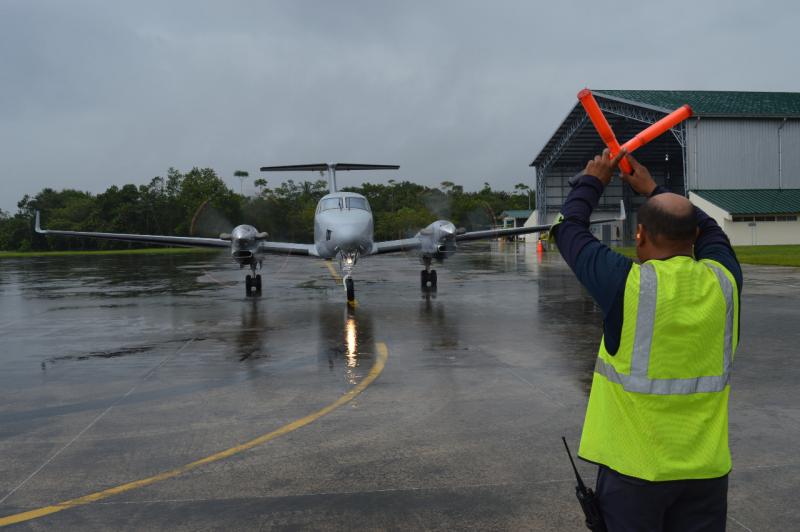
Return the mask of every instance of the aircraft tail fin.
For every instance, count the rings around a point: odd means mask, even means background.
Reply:
[[[311,171],[328,172],[329,192],[337,192],[336,179],[336,170],[398,170],[400,165],[357,164],[351,163],[313,163],[311,164],[273,166],[265,166],[260,168],[261,171],[268,172],[297,171]]]

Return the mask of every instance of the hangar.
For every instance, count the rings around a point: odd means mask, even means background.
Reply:
[[[692,105],[694,116],[634,154],[649,169],[657,182],[672,191],[686,196],[716,219],[736,245],[783,244],[800,244],[800,93],[773,92],[628,90],[594,90],[594,95],[621,143],[685,103]],[[578,100],[530,165],[535,169],[537,206],[528,225],[549,223],[555,218],[569,190],[568,179],[582,170],[588,160],[605,148]],[[627,186],[615,180],[604,194],[596,212],[597,217],[618,211],[620,199],[625,202],[628,218],[619,228],[605,227],[598,236],[605,241],[631,244],[636,226],[636,210],[643,200]]]

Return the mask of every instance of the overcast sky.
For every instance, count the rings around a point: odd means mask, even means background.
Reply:
[[[666,2],[412,1],[171,1],[145,2],[0,0],[0,209],[15,213],[18,199],[47,187],[102,191],[112,184],[145,183],[171,166],[184,170],[197,166],[211,166],[235,189],[234,170],[242,169],[259,178],[258,166],[332,161],[402,165],[400,172],[341,174],[339,184],[406,179],[432,185],[448,179],[472,190],[487,182],[507,191],[522,180],[532,186],[533,174],[528,165],[572,106],[581,87],[614,88],[800,91],[797,35],[800,9],[795,2],[677,1]],[[271,185],[283,178],[313,178],[313,174],[268,174]]]

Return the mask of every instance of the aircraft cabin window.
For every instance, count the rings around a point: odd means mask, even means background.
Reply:
[[[369,210],[369,208],[366,199],[362,198],[354,197],[350,197],[346,199],[348,208],[353,209]]]
[[[329,198],[322,201],[321,204],[320,211],[332,210],[341,209],[342,207],[340,198]]]

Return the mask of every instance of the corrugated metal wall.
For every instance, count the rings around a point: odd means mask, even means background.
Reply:
[[[800,188],[800,120],[787,120],[781,132],[782,146],[782,155],[781,159],[782,165],[781,180],[782,188]]]
[[[771,188],[800,188],[800,121],[790,120],[785,123],[779,133],[779,127],[783,124],[783,120],[761,119],[722,119],[702,118],[689,124],[687,128],[687,144],[689,189],[748,189]],[[779,134],[781,138],[781,157],[779,157]]]

